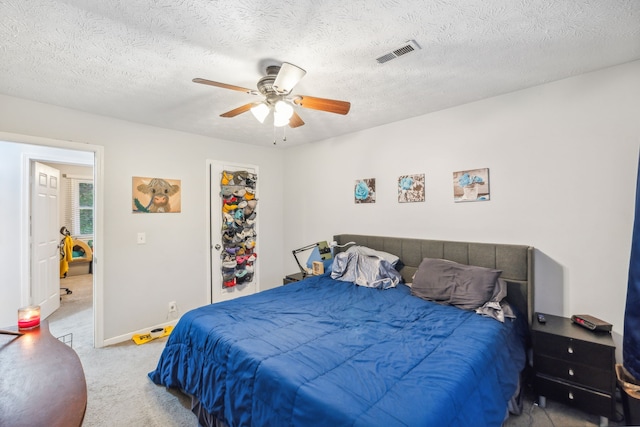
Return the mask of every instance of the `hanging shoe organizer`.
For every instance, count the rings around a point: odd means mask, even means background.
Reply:
[[[256,197],[256,187],[257,175],[246,171],[223,171],[221,175],[221,183],[222,229],[221,237],[222,241],[221,262],[222,284],[223,288],[228,288],[243,284],[252,283],[254,274],[254,263],[257,257],[255,250],[257,235],[255,229],[256,218],[257,214],[256,209],[258,201]]]

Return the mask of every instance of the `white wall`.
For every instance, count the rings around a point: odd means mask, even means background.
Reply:
[[[531,245],[535,247],[536,310],[568,316],[574,313],[589,313],[612,323],[617,334],[622,334],[640,138],[640,66],[638,62],[481,101],[337,138],[286,150],[285,199],[285,248],[294,248],[341,233],[351,233]],[[490,168],[491,201],[453,203],[452,172],[485,167]],[[426,173],[426,201],[422,203],[398,203],[396,190],[398,175]],[[352,197],[355,179],[376,178],[377,200],[375,204],[355,204]],[[286,271],[297,271],[292,257],[286,257]]]
[[[0,95],[0,131],[104,145],[105,242],[105,338],[115,337],[165,321],[167,301],[177,300],[181,312],[206,303],[205,159],[257,164],[260,168],[261,261],[260,280],[263,288],[280,284],[283,273],[298,270],[289,250],[341,233],[354,233],[522,244],[536,246],[536,310],[559,314],[589,313],[613,323],[618,337],[622,332],[640,131],[637,114],[640,109],[640,61],[557,82],[321,142],[282,150],[244,145],[110,119]],[[131,215],[130,208],[131,176],[161,176],[183,180],[182,213],[178,215]],[[0,286],[0,326],[12,323],[14,314],[7,313],[5,298],[15,300],[12,281],[15,214],[11,195],[19,180],[2,156],[0,160],[0,187],[3,191],[0,266],[5,277]],[[452,203],[452,171],[490,167],[491,202]],[[426,203],[397,203],[396,177],[410,173],[426,173]],[[354,205],[353,184],[359,178],[377,178],[377,203],[369,205]],[[147,246],[137,246],[134,239],[138,230],[147,232]]]
[[[177,301],[180,313],[207,303],[207,202],[206,159],[258,165],[260,170],[260,266],[258,279],[263,289],[282,284],[283,184],[283,151],[270,146],[258,147],[141,125],[0,95],[0,131],[94,144],[104,146],[104,253],[101,260],[104,271],[104,339],[108,340],[167,321],[167,305],[169,301]],[[135,215],[131,213],[131,194],[132,176],[156,176],[182,180],[182,214]],[[17,240],[13,230],[19,215],[13,205],[3,203],[0,218],[3,225],[1,234],[3,255],[0,259],[0,268],[5,277],[0,284],[1,301],[0,326],[15,323],[14,307],[18,306],[14,289],[18,285],[11,279],[16,259],[10,248]],[[3,156],[0,160],[3,195],[16,193],[19,179],[14,173],[12,163]],[[147,245],[136,245],[137,232],[146,232]]]

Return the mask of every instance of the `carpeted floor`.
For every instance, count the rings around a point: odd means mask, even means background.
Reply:
[[[80,275],[61,279],[61,286],[69,288],[73,293],[66,295],[62,292],[61,308],[49,317],[51,333],[57,337],[72,334],[72,346],[81,359],[85,372],[88,391],[88,402],[83,427],[103,427],[147,426],[160,427],[183,426],[197,426],[197,420],[191,412],[189,399],[180,393],[157,386],[148,379],[147,373],[154,369],[167,339],[163,338],[139,346],[131,341],[99,349],[93,349],[92,275]],[[599,417],[579,411],[548,399],[546,408],[541,408],[534,404],[533,392],[526,390],[523,415],[510,417],[505,423],[504,427],[594,427],[599,425]],[[611,421],[610,426],[625,425]]]
[[[600,425],[600,417],[596,415],[588,414],[581,411],[554,401],[547,399],[545,408],[541,408],[535,404],[535,400],[533,390],[527,389],[525,396],[523,413],[518,416],[510,416],[503,425],[505,427],[596,427]],[[608,425],[612,427],[625,425],[610,419]],[[620,407],[620,414],[618,418],[622,418],[622,408]]]
[[[79,356],[85,372],[88,392],[88,400],[83,427],[151,426],[156,427],[183,426],[197,426],[197,420],[190,410],[190,400],[182,394],[157,386],[147,377],[147,373],[154,369],[166,342],[166,338],[158,339],[146,344],[138,345],[131,341],[99,349],[93,347],[92,275],[79,275],[61,279],[61,286],[69,288],[73,293],[65,295],[62,290],[61,308],[49,317],[50,332],[57,337],[72,334],[72,346]]]

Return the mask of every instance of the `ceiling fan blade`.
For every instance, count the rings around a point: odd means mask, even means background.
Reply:
[[[234,117],[240,114],[244,113],[248,111],[253,107],[254,103],[249,103],[232,110],[229,111],[220,115],[221,117],[230,118]]]
[[[234,90],[244,92],[248,94],[257,95],[258,91],[242,87],[232,85],[213,81],[205,79],[199,78],[194,78],[192,81],[196,83],[204,84],[222,88]]]
[[[300,95],[294,98],[293,101],[296,105],[306,108],[329,112],[339,114],[346,115],[350,109],[350,102],[328,99]]]
[[[294,111],[292,116],[289,121],[289,125],[291,128],[295,128],[304,125],[305,123],[298,114]]]
[[[273,90],[278,94],[285,95],[289,94],[298,82],[303,78],[306,73],[304,69],[290,63],[284,62],[281,67],[272,85]]]

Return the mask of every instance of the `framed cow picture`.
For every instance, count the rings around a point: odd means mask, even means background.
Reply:
[[[133,177],[132,182],[132,213],[181,213],[181,181],[173,179],[140,177]]]

